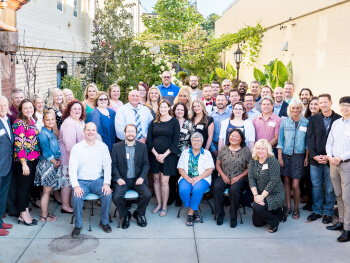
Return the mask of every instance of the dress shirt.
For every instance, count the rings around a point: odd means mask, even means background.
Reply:
[[[197,97],[197,95],[199,91],[198,87],[197,90],[194,92],[190,92],[192,103]],[[193,90],[192,88],[191,90]]]
[[[323,121],[326,133],[327,134],[329,133],[329,129],[332,118],[332,116],[326,117],[327,116],[323,116]]]
[[[93,181],[98,179],[104,176],[104,184],[111,184],[111,159],[109,151],[107,145],[100,141],[96,140],[94,146],[89,146],[85,139],[75,145],[72,149],[70,156],[69,163],[69,175],[71,184],[73,188],[80,185],[79,184],[78,180],[88,180]]]
[[[203,102],[206,108],[207,113],[210,114],[214,109],[215,104],[213,100],[209,101],[209,102],[204,99],[203,98]]]
[[[217,144],[218,143],[221,127],[222,120],[223,121],[231,117],[231,113],[227,107],[221,115],[217,109],[216,109],[209,114],[213,119],[214,123],[214,130],[213,141],[210,148],[212,152],[216,150],[217,150],[217,145],[215,145],[215,143]]]
[[[9,119],[6,115],[4,118],[0,117],[0,118],[3,123],[4,127],[5,127],[9,137],[11,140],[11,134],[10,127],[8,125],[8,119]]]
[[[327,156],[332,157],[336,157],[340,156],[341,157],[343,161],[350,159],[350,119],[346,120],[345,121],[343,117],[339,119],[334,121],[327,140],[326,148]]]
[[[131,146],[128,146],[126,142],[125,145],[126,155],[127,165],[127,178],[135,178],[135,169],[134,165],[135,155],[135,148],[136,142],[133,142],[135,143]]]
[[[274,107],[273,111],[276,116],[279,116],[279,114],[281,110],[283,102],[282,100],[282,104],[281,102],[279,106],[278,107],[276,103],[275,102]]]
[[[261,99],[255,103],[254,107],[258,112],[262,113],[261,106],[262,100]]]
[[[129,103],[126,104],[119,108],[115,118],[115,126],[117,137],[121,140],[125,140],[125,136],[124,129],[127,124],[135,124],[136,126],[135,119],[135,113],[134,109],[136,109]],[[149,109],[149,108],[139,104],[136,108],[140,116],[141,125],[142,129],[142,139],[143,137],[147,138],[148,127],[150,123],[153,119],[153,117]]]
[[[281,123],[281,118],[276,115],[273,112],[266,121],[264,119],[262,114],[261,114],[252,120],[253,124],[255,128],[256,140],[257,141],[261,139],[265,139],[269,141],[273,139],[275,136],[279,134],[280,127]]]
[[[248,119],[252,121],[253,119],[261,114],[257,109],[253,108],[253,109],[247,112],[248,118]]]

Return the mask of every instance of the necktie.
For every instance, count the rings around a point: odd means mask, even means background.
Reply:
[[[206,102],[206,106],[214,104],[211,102],[207,103]]]
[[[140,116],[137,109],[133,109],[135,114],[135,124],[137,128],[137,133],[136,140],[139,140],[142,136],[142,128],[141,123]]]

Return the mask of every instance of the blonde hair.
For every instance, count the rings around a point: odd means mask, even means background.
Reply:
[[[88,99],[88,90],[91,86],[92,87],[96,90],[96,94],[98,91],[98,89],[96,84],[94,83],[90,83],[90,85],[89,83],[85,89],[84,93],[83,94],[84,99]]]
[[[256,150],[257,152],[257,147],[261,145],[265,147],[266,149],[267,147],[267,158],[275,155],[273,153],[272,147],[268,142],[266,139],[261,139],[257,141],[254,146],[253,150],[252,157],[254,160],[258,160],[260,158],[257,155]]]
[[[299,98],[293,98],[289,104],[288,106],[287,113],[287,114],[290,118],[291,114],[291,108],[294,106],[296,106],[300,108],[300,112],[299,116],[300,120],[303,116],[302,111],[303,113],[303,104]]]
[[[114,83],[115,84],[110,85],[108,89],[108,94],[110,99],[113,99],[111,97],[111,93],[114,87],[115,87],[119,88],[120,91],[120,87],[118,84]]]
[[[208,117],[209,117],[207,113],[206,108],[202,100],[197,98],[192,102],[191,109],[192,115],[191,119],[194,124],[196,114],[193,108],[193,105],[196,101],[201,106],[202,110],[203,113],[202,118],[200,122],[203,122],[205,125],[206,128],[208,124]]]
[[[173,105],[178,104],[176,103],[180,102],[180,94],[184,93],[186,95],[187,101],[186,106],[189,111],[191,108],[192,100],[189,87],[187,86],[183,86],[179,91],[177,96],[175,97]]]
[[[147,95],[147,99],[145,104],[143,105],[145,106],[149,108],[149,109],[153,109],[152,106],[151,100],[150,98],[150,94],[152,90],[156,90],[159,96],[157,103],[158,101],[158,105],[159,103],[162,99],[162,96],[160,91],[158,87],[154,86],[150,87],[152,88],[149,88]]]
[[[59,107],[62,111],[66,106],[66,101],[63,93],[61,89],[57,88],[54,88],[50,93],[48,98],[47,105],[48,108],[53,108],[54,106],[54,98],[58,92],[62,92],[62,102],[59,106]]]

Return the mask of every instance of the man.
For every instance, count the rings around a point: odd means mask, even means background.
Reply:
[[[334,122],[327,139],[326,150],[330,166],[330,175],[333,185],[338,207],[339,217],[339,222],[332,226],[327,226],[327,230],[344,230],[341,236],[336,239],[340,242],[345,242],[350,240],[350,96],[346,96],[341,98],[339,102],[340,106],[340,110],[342,117]]]
[[[117,137],[121,140],[125,140],[124,127],[128,124],[136,124],[138,131],[136,138],[139,142],[146,143],[147,133],[149,124],[153,120],[153,116],[148,108],[140,104],[140,95],[137,90],[133,90],[128,94],[129,103],[126,104],[119,108],[117,114],[115,118],[115,126]]]
[[[198,78],[197,76],[190,76],[189,78],[189,82],[191,89],[190,91],[192,102],[196,99],[201,99],[203,98],[203,94],[201,90],[198,87],[199,83]]]
[[[306,218],[310,221],[314,221],[323,216],[323,223],[328,224],[332,222],[332,218],[334,214],[333,207],[335,203],[335,196],[330,174],[330,169],[328,165],[328,159],[326,151],[326,142],[330,131],[334,121],[342,117],[331,110],[332,102],[330,94],[320,94],[318,101],[321,112],[318,114],[310,117],[307,129],[307,145],[310,157],[310,175],[312,183],[312,190],[313,206],[312,204],[313,213]],[[323,193],[323,182],[325,185],[325,199]]]
[[[215,103],[216,99],[216,98],[220,92],[221,88],[220,86],[220,82],[218,81],[213,81],[211,82],[212,92],[212,97]]]
[[[204,85],[203,86],[203,97],[202,99],[206,108],[206,110],[208,114],[212,112],[216,106],[215,102],[212,97],[212,88],[210,84],[206,84]]]
[[[242,81],[242,82],[239,83],[238,88],[238,92],[240,97],[240,101],[244,102],[245,94],[247,93],[248,85],[247,83]]]
[[[272,99],[272,95],[273,91],[272,88],[267,85],[266,85],[262,87],[261,92],[261,96],[262,98],[266,96],[270,96]],[[255,103],[255,107],[261,114],[261,98],[259,101]]]
[[[3,96],[0,96],[0,168],[1,166],[0,173],[0,236],[5,236],[9,234],[9,230],[8,232],[7,229],[11,229],[14,225],[3,223],[2,217],[5,211],[9,188],[12,176],[13,152],[14,139],[9,118],[6,115],[9,109],[9,104],[7,98]]]
[[[248,119],[252,121],[253,119],[259,115],[260,115],[260,112],[257,110],[256,110],[254,106],[255,104],[254,96],[250,93],[247,93],[245,94],[244,103],[248,117]]]
[[[251,84],[251,89],[250,87],[251,92],[253,95],[256,102],[260,100],[261,99],[260,92],[261,91],[260,88],[260,82],[258,81],[252,81]]]
[[[304,115],[307,108],[309,102],[313,96],[313,94],[311,90],[307,88],[304,88],[300,91],[299,96],[299,97],[302,102],[304,106],[302,114]]]
[[[276,149],[281,122],[281,118],[277,116],[273,113],[273,107],[274,101],[270,96],[266,96],[262,98],[261,108],[263,113],[252,120],[253,124],[255,128],[256,134],[256,141],[261,139],[265,139],[269,142],[273,149],[273,151],[277,159],[277,151]]]
[[[289,104],[294,97],[293,98],[294,90],[294,84],[291,82],[285,82],[284,88],[285,94],[284,100]]]
[[[226,79],[222,81],[222,88],[227,100],[229,100],[229,95],[230,91],[232,88],[232,82],[228,79]]]
[[[127,229],[130,225],[131,214],[125,206],[124,199],[125,193],[131,188],[139,194],[138,208],[134,211],[133,216],[136,220],[138,225],[141,227],[145,227],[147,223],[145,216],[146,208],[151,198],[151,194],[148,188],[147,174],[150,168],[149,164],[147,146],[139,142],[135,141],[137,130],[136,125],[130,124],[125,127],[125,141],[122,141],[113,145],[112,156],[112,175],[114,184],[113,191],[113,202],[118,208],[120,219],[124,218],[122,225],[122,229]]]
[[[22,90],[18,89],[14,89],[11,93],[12,106],[10,107],[9,112],[7,115],[10,120],[11,126],[14,122],[18,117],[18,108],[22,100],[25,98],[24,93]]]
[[[180,89],[180,88],[172,83],[171,82],[171,73],[168,71],[164,71],[162,74],[162,84],[158,86],[162,96],[162,98],[167,100],[172,104],[175,97],[177,96]]]
[[[93,193],[99,196],[101,203],[101,215],[100,226],[105,233],[110,233],[112,230],[108,223],[109,213],[112,198],[110,186],[111,180],[111,158],[107,145],[100,141],[96,140],[97,128],[95,124],[91,122],[86,124],[84,129],[85,139],[72,147],[69,162],[69,176],[72,187],[73,201],[72,201],[75,220],[75,227],[72,232],[72,237],[74,238],[78,237],[82,228],[82,216],[84,199],[89,193]]]
[[[275,104],[274,105],[274,114],[280,117],[287,117],[288,103],[284,101],[284,89],[280,87],[276,87],[274,91]]]
[[[233,107],[233,106],[236,102],[240,101],[240,97],[237,89],[234,88],[230,90],[229,95],[229,104],[231,104],[227,107],[232,113]]]

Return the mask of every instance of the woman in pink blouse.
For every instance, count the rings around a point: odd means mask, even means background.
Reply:
[[[37,220],[32,218],[29,212],[30,192],[34,179],[37,161],[40,154],[40,151],[37,138],[39,131],[35,125],[35,121],[33,120],[34,110],[34,104],[28,99],[24,99],[20,104],[18,110],[18,117],[12,126],[15,140],[14,145],[14,156],[15,164],[14,175],[17,179],[16,195],[18,210],[20,213],[18,220],[18,224],[22,223],[28,226],[32,226],[37,224]]]
[[[60,150],[62,155],[60,171],[61,181],[61,188],[62,204],[61,213],[66,213],[73,214],[73,209],[71,206],[71,185],[69,179],[69,159],[71,150],[73,146],[77,143],[81,141],[85,138],[83,130],[84,128],[85,112],[83,104],[79,101],[75,100],[68,104],[63,113],[62,119],[64,120],[61,127],[59,141]]]
[[[108,93],[110,100],[110,104],[109,108],[110,108],[116,112],[117,114],[117,110],[123,105],[122,101],[119,100],[121,94],[119,85],[115,84],[111,84],[108,89]]]

